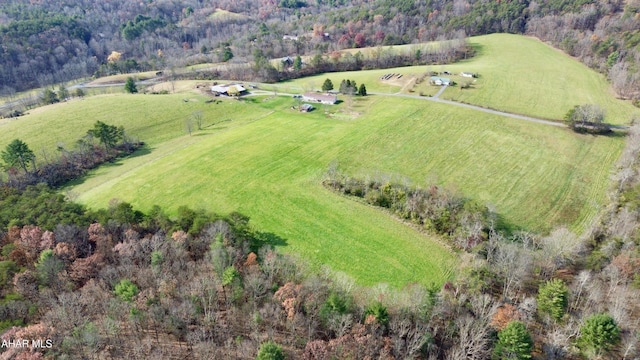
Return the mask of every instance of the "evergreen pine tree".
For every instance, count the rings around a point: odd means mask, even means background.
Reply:
[[[526,329],[525,325],[519,321],[512,321],[502,330],[498,334],[498,340],[494,352],[494,359],[514,359],[518,360],[531,359],[531,353],[533,346],[533,342],[530,335]]]
[[[137,87],[133,78],[132,77],[128,77],[126,81],[125,86],[124,88],[127,93],[137,93]]]
[[[322,86],[322,90],[325,91],[329,91],[334,89],[333,84],[332,82],[328,77],[324,82]]]
[[[358,90],[358,95],[362,96],[366,96],[367,95],[367,91],[365,85],[363,84],[361,84]]]

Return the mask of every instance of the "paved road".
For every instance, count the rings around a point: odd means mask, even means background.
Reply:
[[[421,96],[395,93],[396,94],[380,93],[369,93],[371,94],[389,96],[401,97],[425,100],[449,105],[456,106],[497,115],[519,120],[534,122],[540,124],[559,127],[567,127],[563,123],[516,114],[485,108],[479,106],[462,103],[438,98],[434,96],[434,97]]]
[[[439,97],[446,89],[448,85],[443,85],[439,91],[432,97],[435,98],[439,98]]]
[[[445,90],[447,86],[443,86],[438,92],[437,94],[431,97],[413,95],[398,93],[389,93],[367,92],[373,95],[388,96],[403,97],[435,102],[484,112],[500,116],[508,117],[513,119],[534,122],[540,124],[558,127],[566,127],[566,125],[560,122],[552,121],[528,116],[516,114],[485,108],[479,106],[467,104],[439,98],[439,95]],[[292,96],[295,95],[281,92],[277,92],[277,95],[288,96]],[[274,94],[274,91],[265,91],[261,90],[257,91],[253,92],[263,93],[262,92]],[[627,127],[612,126],[612,128],[616,129],[618,128],[623,129]]]
[[[553,121],[522,115],[516,114],[485,108],[479,106],[442,99],[439,98],[440,94],[447,88],[444,85],[433,97],[412,95],[399,93],[383,93],[369,92],[369,94],[375,95],[401,97],[430,101],[469,109],[506,117],[518,120],[528,121],[544,125],[559,127],[566,127],[566,125],[560,122]],[[259,95],[276,94],[279,96],[292,96],[297,94],[293,94],[263,90],[255,90],[249,95]],[[98,85],[88,86],[85,84],[79,84],[72,87],[90,87],[113,86],[124,85],[124,83],[120,84]],[[152,84],[158,82],[157,78],[139,82],[140,83]],[[614,129],[624,130],[629,128],[627,126],[610,126]],[[0,106],[0,109],[7,107],[12,103]]]
[[[74,90],[78,88],[87,88],[85,89],[94,88],[101,88],[122,86],[122,87],[126,84],[123,82],[112,83],[100,84],[92,84],[84,82],[70,86],[66,89],[70,90]],[[0,104],[0,110],[11,109],[17,107],[22,106],[25,99],[20,99],[16,100],[10,101]],[[153,78],[145,80],[136,82],[136,85],[153,85],[161,82],[161,78]]]

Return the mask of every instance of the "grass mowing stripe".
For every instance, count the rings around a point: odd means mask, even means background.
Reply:
[[[223,147],[210,149],[210,143],[202,141],[180,151],[173,156],[136,170],[135,178],[147,178],[148,173],[154,173],[159,184],[145,192],[145,197],[135,189],[139,186],[124,179],[108,192],[115,193],[132,194],[135,206],[148,207],[167,194],[159,189],[171,188],[171,198],[188,199],[195,205],[224,212],[236,208],[249,214],[256,228],[282,236],[288,243],[284,250],[298,253],[312,260],[315,265],[328,264],[333,268],[357,275],[358,280],[365,283],[387,282],[397,286],[412,281],[440,283],[450,276],[452,255],[420,234],[391,218],[385,213],[340,197],[325,190],[314,180],[311,187],[308,180],[279,185],[280,181],[289,177],[292,173],[313,174],[313,179],[319,176],[318,171],[311,171],[297,162],[277,161],[274,166],[272,159],[295,152],[298,146],[284,147],[272,142],[260,147],[262,152],[251,151],[247,149],[262,143],[267,133],[264,129],[271,126],[278,116],[270,116],[262,123],[257,122],[245,126],[252,129],[238,133],[229,133]],[[230,167],[242,166],[242,163],[252,164],[235,173],[224,171]],[[263,181],[244,185],[243,178],[261,177]],[[297,139],[289,135],[291,129],[283,127],[277,135]],[[209,168],[217,169],[205,179],[201,171]],[[215,156],[208,157],[192,156],[195,150],[199,154],[214,152]],[[183,201],[170,205],[173,210]],[[300,156],[301,161],[310,161],[306,156]],[[171,175],[180,168],[180,176]],[[215,191],[220,187],[231,191]],[[108,201],[108,197],[96,202]],[[173,184],[167,188],[166,182]],[[201,186],[205,182],[210,186]]]
[[[354,121],[333,120],[319,112],[302,115],[289,109],[291,100],[280,99],[268,104],[259,99],[253,106],[269,108],[272,114],[229,130],[212,134],[176,152],[127,173],[122,179],[103,188],[98,184],[80,196],[83,201],[102,207],[114,193],[144,210],[157,203],[175,209],[182,204],[224,212],[238,210],[251,216],[253,225],[286,239],[285,251],[298,253],[318,266],[324,264],[353,275],[361,283],[370,284],[381,281],[397,285],[413,281],[428,283],[441,281],[451,274],[452,254],[390,217],[387,213],[332,194],[319,185],[322,174],[332,160],[337,159],[345,170],[355,175],[369,176],[377,172],[397,174],[422,187],[434,178],[445,186],[456,186],[459,191],[482,202],[488,201],[513,224],[530,229],[548,229],[551,224],[572,223],[579,215],[575,204],[584,204],[592,215],[595,208],[587,203],[578,179],[608,171],[599,159],[620,151],[621,139],[576,135],[565,129],[556,129],[432,103],[411,99],[372,97],[353,105],[364,112]],[[564,187],[580,189],[574,198],[562,198]],[[594,193],[603,193],[603,184],[596,182]],[[590,159],[580,163],[571,162],[576,159]]]
[[[351,164],[350,171],[364,177],[376,170],[391,174],[402,174],[423,187],[427,178],[434,179],[443,185],[454,184],[466,195],[492,204],[513,223],[530,230],[547,230],[554,224],[572,224],[580,210],[571,205],[570,200],[595,211],[594,206],[586,201],[585,193],[571,192],[570,199],[561,200],[566,188],[580,187],[580,179],[611,172],[611,162],[607,162],[610,152],[619,153],[622,139],[576,135],[565,129],[547,129],[536,124],[512,121],[461,109],[454,111],[441,104],[424,104],[418,100],[406,99],[387,99],[387,104],[374,105],[371,111],[378,115],[368,125],[379,122],[382,130],[378,132],[371,131],[361,143],[351,150],[345,164]],[[412,118],[406,111],[394,111],[395,107],[404,108],[423,107],[425,115]],[[597,183],[598,191],[603,194],[606,185]]]

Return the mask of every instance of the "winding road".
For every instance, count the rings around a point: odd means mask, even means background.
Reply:
[[[533,122],[538,124],[559,127],[567,127],[564,123],[558,121],[554,121],[517,114],[486,108],[479,106],[438,98],[445,90],[448,86],[444,86],[433,96],[422,96],[399,93],[391,93],[369,92],[370,95],[401,97],[434,102],[470,109],[517,120]],[[279,96],[289,96],[300,95],[281,92],[276,92],[264,90],[257,90],[247,95],[258,95],[273,94]],[[124,84],[92,85],[81,83],[70,88],[83,87],[88,88],[93,87],[125,85]],[[155,78],[140,82],[140,84],[146,83],[147,85],[157,83],[159,79]],[[1,109],[17,104],[18,100],[0,105]],[[615,130],[623,130],[628,129],[628,126],[610,126]]]
[[[495,115],[507,117],[512,119],[532,122],[544,125],[559,127],[567,127],[564,123],[558,121],[554,121],[523,115],[510,113],[478,106],[439,98],[440,94],[442,94],[447,87],[448,86],[443,86],[433,97],[406,94],[400,93],[367,92],[372,95],[400,97],[416,99],[450,105],[488,113]],[[267,94],[274,94],[273,91],[258,90],[253,92],[252,95]],[[281,92],[274,93],[280,96],[289,96],[300,95]],[[624,127],[613,126],[615,129]]]
[[[566,125],[560,122],[552,121],[528,116],[516,114],[485,108],[479,106],[447,100],[441,99],[437,96],[442,93],[446,87],[443,87],[435,96],[431,97],[413,95],[397,93],[392,94],[371,92],[370,94],[379,95],[401,97],[416,99],[441,103],[453,106],[456,106],[501,116],[508,117],[513,119],[534,122],[540,124],[559,127],[566,127]]]

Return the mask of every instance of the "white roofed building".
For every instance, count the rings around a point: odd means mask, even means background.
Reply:
[[[247,91],[241,84],[220,84],[211,86],[212,93],[220,95],[234,96],[238,96]]]

